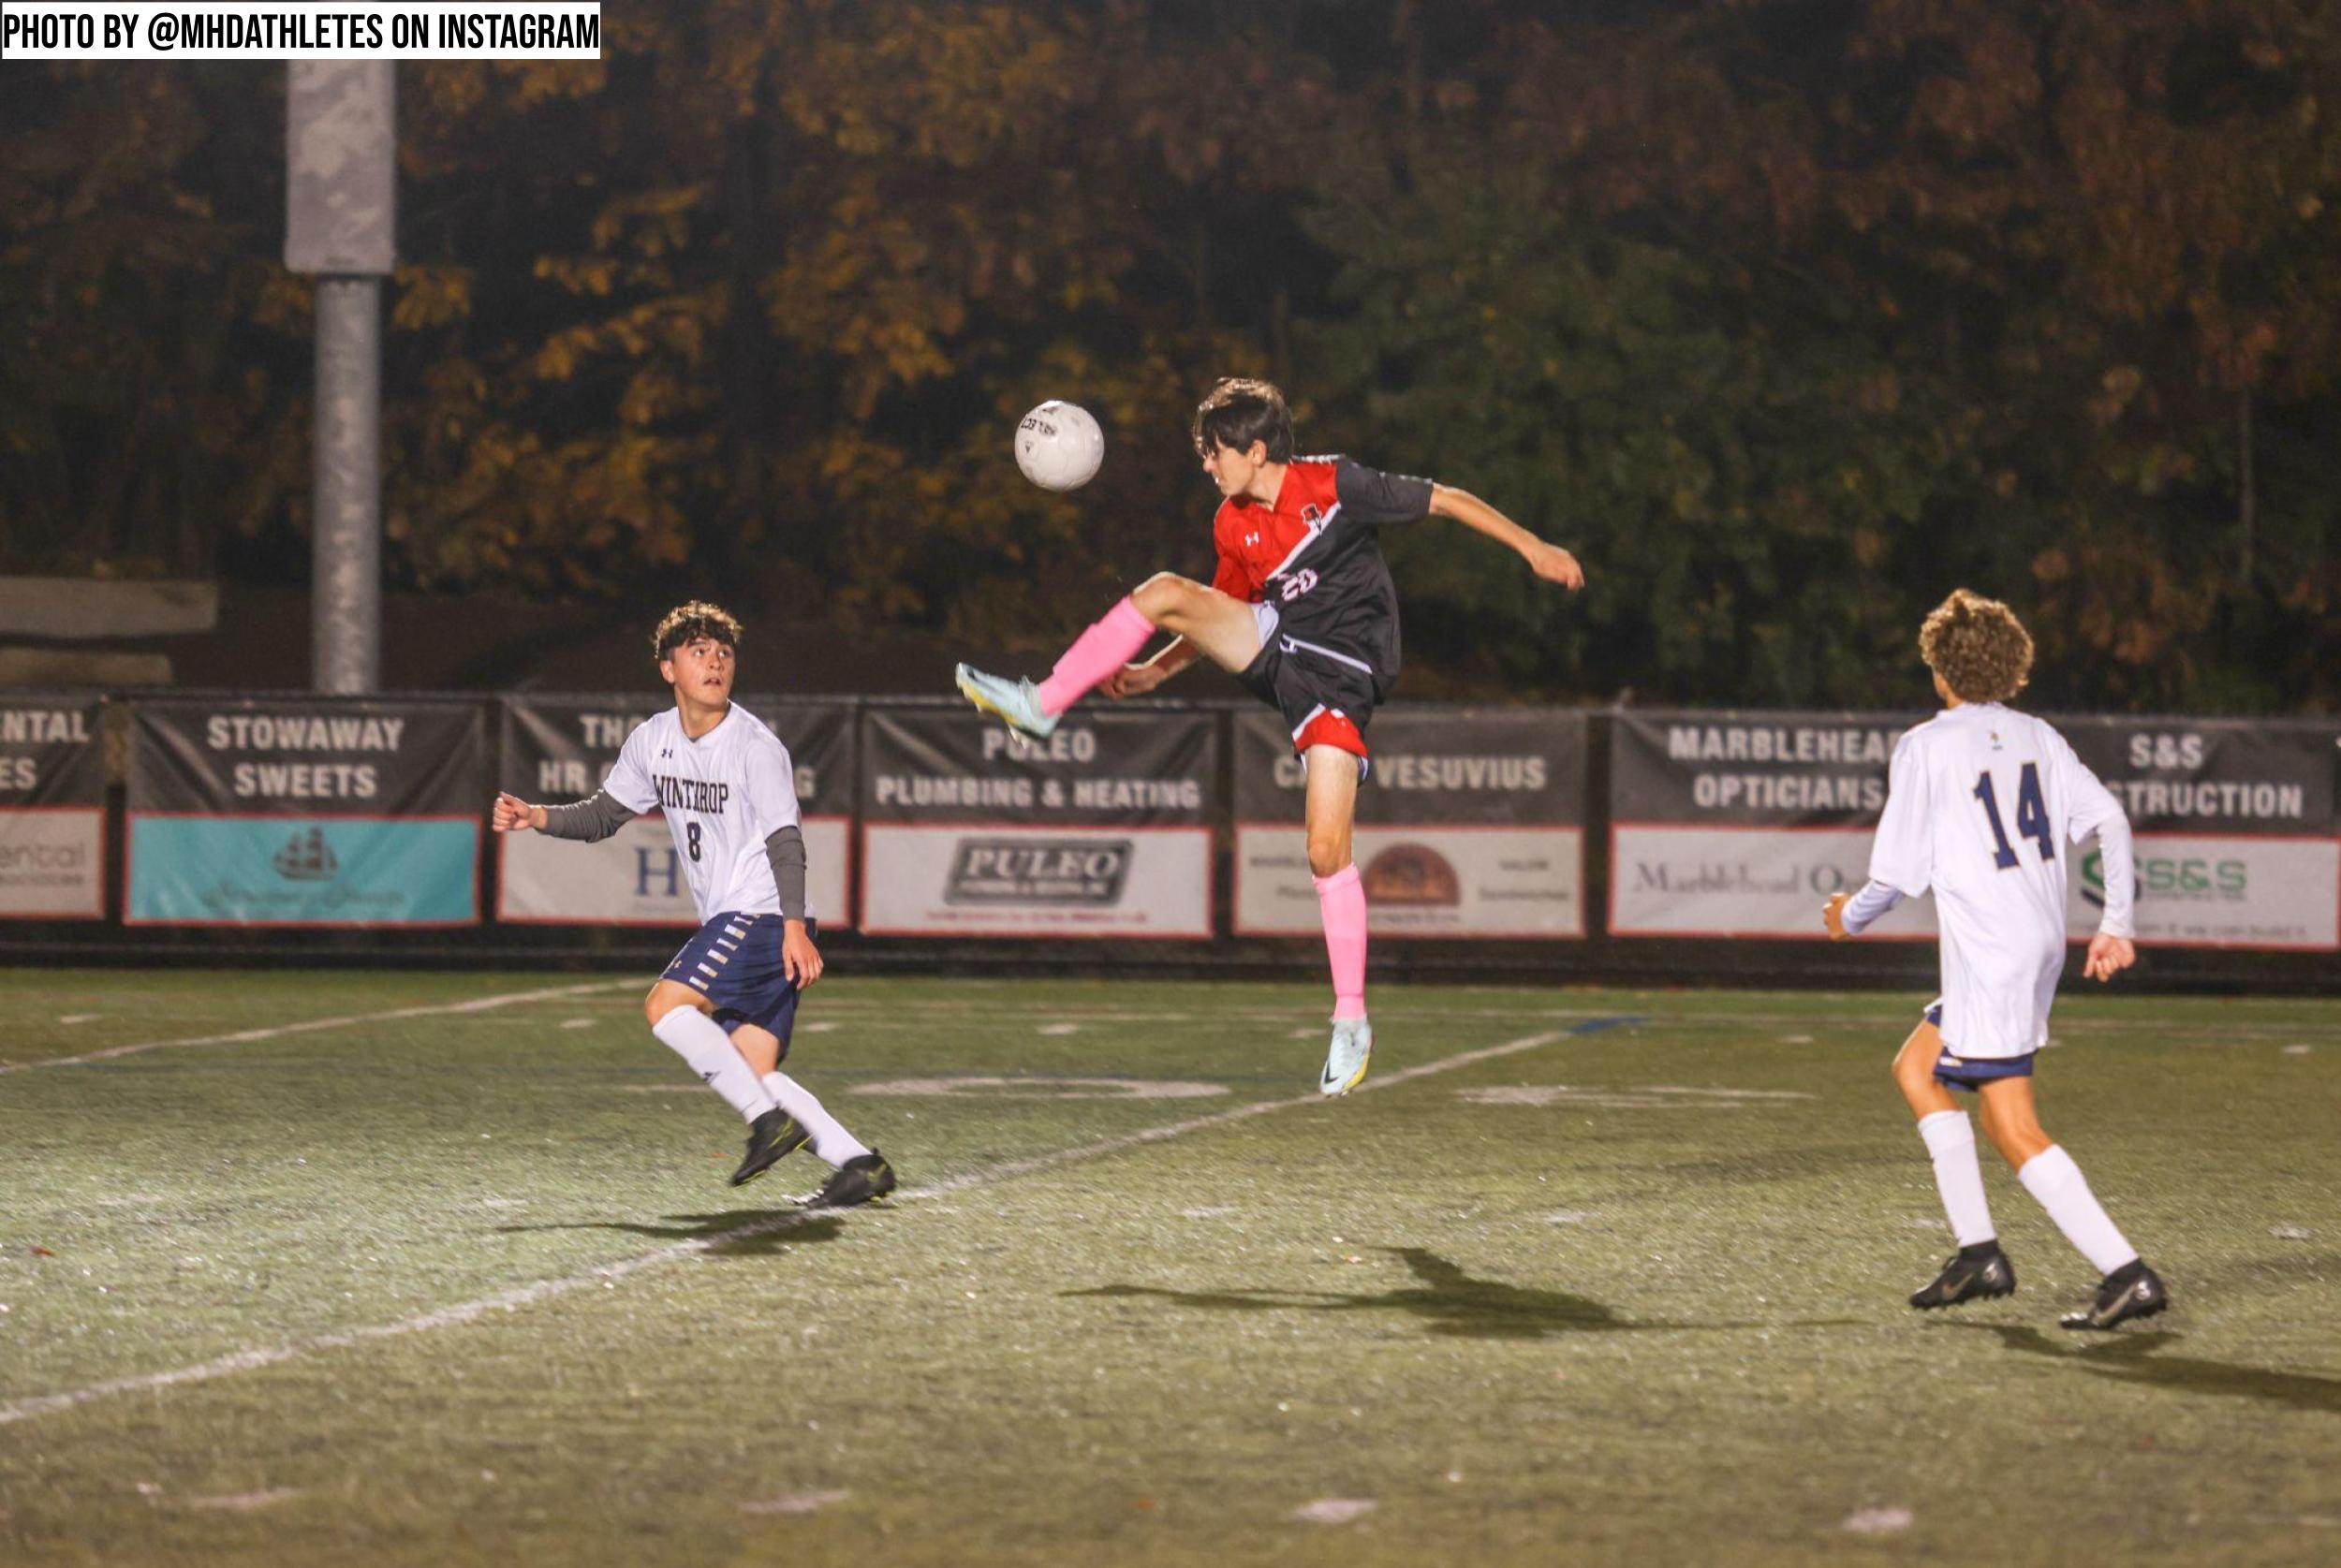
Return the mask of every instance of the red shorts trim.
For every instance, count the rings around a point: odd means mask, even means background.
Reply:
[[[1304,754],[1309,747],[1317,745],[1332,746],[1365,759],[1370,755],[1362,732],[1342,711],[1319,708],[1294,733],[1295,753]]]

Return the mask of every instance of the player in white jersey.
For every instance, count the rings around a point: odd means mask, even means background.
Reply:
[[[645,1001],[645,1014],[655,1036],[678,1053],[750,1123],[746,1155],[730,1180],[735,1186],[758,1178],[781,1158],[807,1143],[836,1170],[812,1204],[839,1208],[882,1198],[897,1182],[884,1156],[855,1139],[802,1086],[777,1069],[788,1048],[799,997],[823,972],[805,889],[806,863],[791,761],[785,746],[764,724],[731,702],[741,626],[716,606],[693,601],[666,615],[652,637],[657,667],[675,693],[676,706],[643,722],[628,737],[601,790],[575,805],[545,807],[500,794],[492,813],[495,831],[532,829],[583,842],[607,838],[631,818],[654,809],[663,812],[703,925],[676,956]]]
[[[1933,889],[1940,932],[1942,992],[1896,1056],[1894,1077],[1917,1119],[1960,1251],[1910,1304],[1924,1310],[2012,1293],[2016,1280],[1988,1214],[1971,1123],[1948,1092],[1954,1087],[1978,1092],[1986,1134],[2064,1234],[2104,1276],[2092,1305],[2061,1320],[2067,1328],[2105,1328],[2163,1311],[2168,1290],[2105,1213],[2074,1160],[2040,1128],[2030,1082],[2066,954],[2065,913],[2070,847],[2096,834],[2106,873],[2104,917],[2088,948],[2083,974],[2103,982],[2133,962],[2134,871],[2129,826],[2120,804],[2049,724],[2004,706],[2026,682],[2034,651],[2029,637],[2008,607],[1959,589],[1927,617],[1919,644],[1946,711],[1904,735],[1892,755],[1889,795],[1863,889],[1830,899],[1822,916],[1833,940],[1858,934],[1900,901]]]

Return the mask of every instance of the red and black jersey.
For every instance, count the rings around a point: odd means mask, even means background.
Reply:
[[[1375,531],[1382,524],[1416,520],[1428,514],[1433,484],[1425,479],[1388,475],[1339,457],[1297,459],[1288,464],[1274,506],[1241,496],[1223,501],[1215,520],[1215,543],[1219,560],[1213,586],[1235,598],[1274,605],[1283,635],[1370,666],[1377,696],[1386,695],[1399,669],[1401,650],[1395,591]]]

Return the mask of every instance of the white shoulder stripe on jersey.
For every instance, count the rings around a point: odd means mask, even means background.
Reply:
[[[1270,579],[1283,575],[1299,556],[1327,530],[1337,516],[1342,507],[1338,502],[1317,520],[1306,524],[1308,533],[1267,576]]]

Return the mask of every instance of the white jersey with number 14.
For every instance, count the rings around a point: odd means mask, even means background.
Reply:
[[[2135,878],[2129,826],[2120,804],[2049,723],[1997,704],[1964,704],[1905,733],[1892,755],[1889,797],[1873,850],[1870,877],[1910,897],[1934,889],[1941,950],[1941,1033],[1950,1051],[1962,1058],[2008,1059],[2040,1048],[2065,956],[2068,872],[2075,845],[2097,834],[2105,869],[2104,933],[2130,937]]]
[[[777,914],[780,904],[764,842],[774,830],[801,822],[792,762],[788,750],[768,726],[734,703],[715,726],[694,741],[684,733],[678,711],[670,709],[643,722],[628,737],[603,787],[614,801],[638,813],[663,811],[702,923],[720,913]]]

